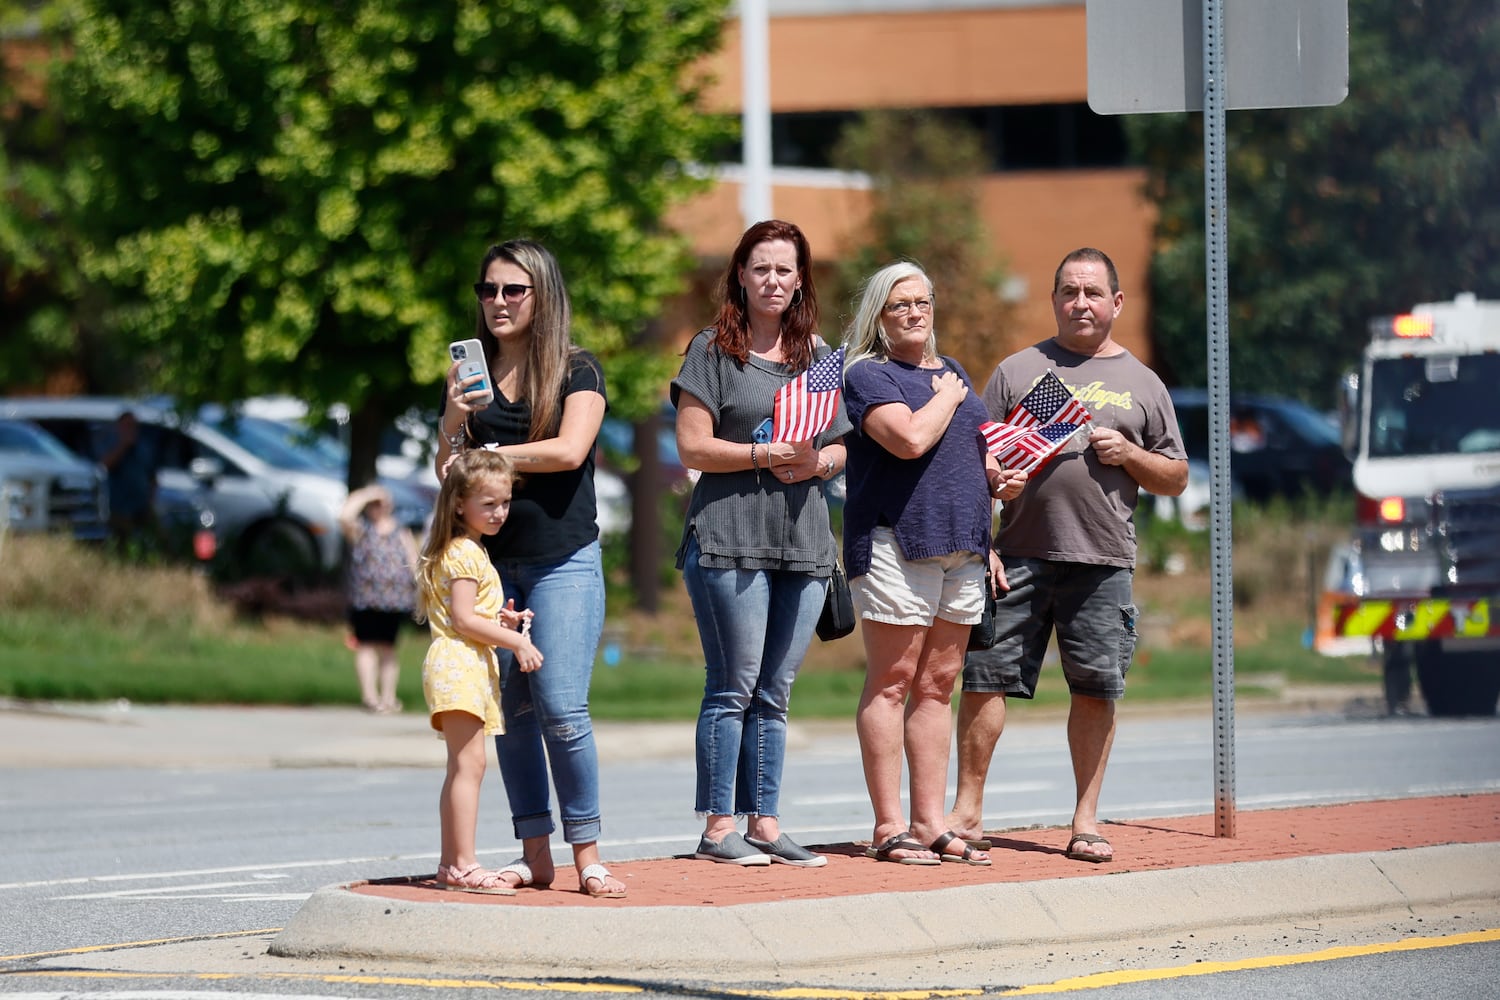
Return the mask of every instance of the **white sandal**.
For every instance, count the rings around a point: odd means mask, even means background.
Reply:
[[[507,873],[514,873],[520,880],[515,888],[535,887],[539,889],[547,889],[551,887],[551,881],[543,883],[536,882],[533,871],[524,857],[514,860],[497,870],[497,874],[503,875]]]
[[[610,889],[609,880],[612,876],[608,869],[602,864],[595,863],[587,865],[579,874],[580,882],[580,891],[594,898],[620,898],[626,896],[627,890],[623,885],[618,889]],[[601,889],[596,891],[588,886],[591,880],[596,880],[600,883]]]
[[[477,864],[461,870],[457,866],[439,865],[435,880],[439,887],[446,890],[494,895],[515,895],[516,891],[497,872],[485,870],[482,866]]]

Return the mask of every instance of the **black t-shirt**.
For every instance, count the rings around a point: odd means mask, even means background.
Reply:
[[[598,538],[593,446],[580,468],[556,472],[523,474],[515,490],[508,519],[497,534],[482,540],[493,562],[543,563],[562,560]],[[468,418],[472,443],[509,445],[527,442],[532,408],[528,402],[512,403],[497,392],[493,402]],[[576,392],[591,391],[606,395],[605,383],[599,362],[590,352],[575,348],[571,359],[568,383],[560,388],[563,399]],[[444,394],[439,414],[448,400]]]

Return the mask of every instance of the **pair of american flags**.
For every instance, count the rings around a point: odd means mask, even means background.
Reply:
[[[1035,473],[1059,453],[1064,445],[1092,420],[1092,414],[1050,369],[1014,406],[1003,423],[986,422],[979,427],[990,453],[1008,468]]]
[[[1011,410],[1004,423],[986,422],[979,427],[988,450],[1009,468],[1030,472],[1040,470],[1076,434],[1092,420],[1092,415],[1051,369]],[[841,397],[844,348],[839,347],[777,392],[773,403],[772,442],[808,441],[831,426]]]

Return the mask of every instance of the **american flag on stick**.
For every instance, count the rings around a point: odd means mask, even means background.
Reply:
[[[1092,414],[1072,394],[1053,371],[1049,370],[1009,413],[1005,423],[986,422],[979,427],[988,450],[1009,468],[1034,473],[1053,458],[1065,443],[1092,420]]]
[[[777,392],[774,400],[772,434],[772,442],[797,442],[810,440],[832,425],[841,398],[844,350],[841,346],[816,363]]]

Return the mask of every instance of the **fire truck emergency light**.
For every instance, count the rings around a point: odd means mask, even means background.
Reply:
[[[1421,338],[1430,338],[1433,334],[1433,321],[1432,316],[1409,314],[1395,316],[1391,321],[1391,332],[1398,338],[1406,339]]]

